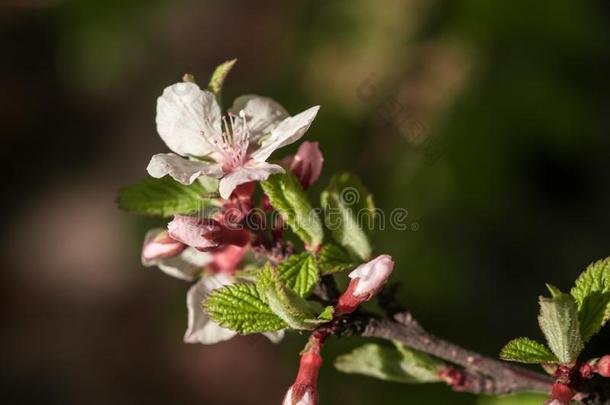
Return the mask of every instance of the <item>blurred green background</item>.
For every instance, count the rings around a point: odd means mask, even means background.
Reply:
[[[2,314],[0,385],[6,403],[91,404],[278,404],[294,377],[304,337],[292,335],[278,347],[259,337],[243,337],[211,347],[182,344],[186,320],[184,301],[187,285],[139,264],[140,244],[148,220],[118,212],[113,202],[118,188],[146,176],[145,168],[151,155],[166,150],[154,129],[155,100],[164,87],[179,80],[185,71],[204,79],[218,63],[231,58],[240,59],[225,86],[225,101],[245,92],[273,96],[294,113],[316,104],[323,106],[306,139],[319,141],[327,159],[321,180],[311,192],[316,196],[333,172],[352,169],[362,177],[385,213],[398,207],[407,209],[406,230],[380,229],[375,236],[376,251],[392,254],[398,266],[393,279],[404,283],[399,296],[430,331],[494,357],[508,339],[519,336],[541,337],[536,325],[537,299],[547,281],[567,289],[586,264],[610,254],[610,23],[610,2],[596,1],[512,2],[408,0],[224,1],[4,0],[0,5],[0,103],[1,159],[4,172],[1,292]],[[452,392],[443,386],[409,386],[340,374],[331,367],[333,358],[362,342],[362,338],[330,341],[321,375],[320,393],[323,404],[488,404],[541,403],[539,398],[488,399]],[[608,330],[592,340],[588,354],[608,353]]]

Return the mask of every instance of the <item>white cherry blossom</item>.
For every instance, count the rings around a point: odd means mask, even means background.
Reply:
[[[292,143],[301,138],[310,126],[318,111],[319,106],[312,107],[294,116],[290,117],[278,103],[269,98],[251,95],[237,97],[227,116],[222,117],[220,108],[213,93],[200,89],[194,82],[175,83],[166,88],[157,101],[157,131],[172,153],[155,154],[152,158],[147,169],[151,176],[158,178],[168,175],[183,184],[190,184],[202,175],[220,179],[219,191],[222,198],[228,199],[235,187],[246,182],[266,180],[271,174],[285,172],[281,166],[265,162],[275,150]]]

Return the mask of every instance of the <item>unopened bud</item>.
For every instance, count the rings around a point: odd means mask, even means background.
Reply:
[[[294,384],[289,388],[283,401],[282,405],[318,405],[317,381],[320,367],[322,366],[322,358],[316,351],[312,351],[303,354],[301,357],[299,371]]]
[[[324,158],[319,148],[318,142],[313,142],[305,141],[300,146],[296,154],[285,158],[282,162],[297,178],[303,187],[305,189],[309,188],[320,176],[322,168],[324,162]]]
[[[384,285],[393,270],[394,264],[391,256],[383,254],[372,260],[359,266],[349,274],[351,281],[346,290],[340,297],[336,308],[338,313],[351,313],[362,303],[371,299]]]
[[[149,261],[164,258],[175,256],[182,252],[186,247],[186,245],[170,237],[167,231],[163,230],[145,241],[142,252],[142,257],[145,261]]]
[[[200,218],[192,216],[176,215],[172,221],[168,224],[168,229],[170,237],[201,251],[208,251],[213,250],[223,245],[230,245],[245,246],[249,241],[249,233],[242,229],[235,230],[224,227],[217,220],[206,218]]]
[[[195,83],[195,79],[194,75],[193,75],[189,73],[185,73],[182,78],[183,82],[188,82]]]
[[[596,364],[595,368],[597,373],[602,376],[608,378],[610,378],[610,355],[605,355],[600,358]]]
[[[571,400],[575,393],[574,390],[567,385],[559,382],[555,382],[552,387],[551,397],[543,405],[569,405]]]

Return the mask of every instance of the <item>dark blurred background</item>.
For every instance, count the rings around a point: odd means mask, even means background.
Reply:
[[[357,171],[374,194],[378,206],[388,212],[399,206],[409,211],[406,230],[382,229],[375,236],[376,251],[391,253],[398,264],[394,279],[404,282],[400,296],[425,326],[442,336],[492,356],[511,338],[523,335],[541,339],[536,323],[537,297],[549,281],[566,290],[589,262],[610,255],[610,3],[606,1],[558,0],[553,2],[456,0],[227,1],[3,0],[0,4],[0,159],[3,173],[0,293],[2,319],[0,375],[3,404],[278,404],[294,377],[304,338],[293,334],[278,347],[259,337],[242,337],[212,347],[182,344],[186,321],[184,299],[188,285],[139,264],[140,244],[149,220],[119,212],[113,203],[118,189],[143,177],[150,155],[167,150],[155,132],[155,100],[164,88],[189,71],[204,81],[216,64],[231,58],[240,59],[225,86],[225,101],[245,92],[272,96],[294,113],[318,103],[323,107],[306,139],[319,141],[327,159],[322,179],[312,192],[315,196],[335,170]],[[337,373],[331,359],[362,342],[356,338],[330,342],[319,386],[323,404],[486,404],[527,403],[523,398],[501,401],[460,394],[440,386],[407,386]],[[608,330],[591,341],[590,354],[608,352]]]

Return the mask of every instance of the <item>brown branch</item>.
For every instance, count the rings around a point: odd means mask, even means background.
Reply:
[[[466,349],[439,338],[423,329],[415,319],[408,313],[395,314],[394,321],[366,316],[349,322],[355,328],[355,332],[367,337],[375,337],[390,340],[398,341],[410,347],[464,368],[464,374],[467,378],[467,383],[460,387],[460,390],[474,393],[495,394],[505,394],[521,392],[528,392],[549,393],[553,382],[551,377],[497,360]]]
[[[357,334],[367,337],[375,337],[399,342],[452,364],[463,367],[459,369],[448,368],[449,373],[456,372],[454,381],[450,378],[446,381],[457,391],[495,395],[525,392],[549,394],[554,379],[549,376],[468,350],[438,337],[423,329],[409,312],[396,313],[393,320],[375,317],[370,314],[359,313],[341,320],[340,334]],[[594,405],[610,405],[610,385],[602,379],[584,381],[576,386],[577,396],[583,404]]]

